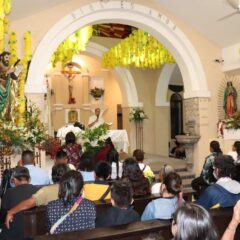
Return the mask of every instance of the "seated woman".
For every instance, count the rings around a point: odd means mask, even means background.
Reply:
[[[92,155],[89,153],[86,152],[82,154],[81,159],[79,165],[78,171],[80,171],[83,177],[84,182],[94,181],[95,180],[94,173],[94,163]]]
[[[205,162],[200,176],[194,179],[191,184],[192,188],[197,191],[196,197],[197,197],[210,185],[216,182],[216,179],[213,174],[213,167],[214,161],[217,156],[222,155],[222,151],[220,147],[220,145],[218,141],[211,141],[209,146],[211,154],[209,155],[205,158]]]
[[[192,240],[196,239],[203,240],[217,240],[219,239],[215,228],[212,220],[207,210],[206,210],[202,207],[196,204],[191,203],[187,203],[182,206],[173,214],[172,229],[172,233],[174,237],[173,240],[180,240],[178,239],[187,240]]]
[[[64,150],[66,151],[69,163],[72,164],[77,168],[80,161],[80,157],[82,148],[81,145],[76,143],[76,137],[74,133],[73,132],[69,132],[66,134],[65,141],[65,145],[62,146],[62,150]]]
[[[119,161],[119,155],[118,153],[115,149],[111,151],[107,154],[107,162],[110,164],[112,168],[111,179],[117,179],[121,178],[122,174],[122,167],[123,163]]]
[[[56,234],[87,229],[91,229],[95,228],[95,224],[96,212],[94,203],[82,197],[83,181],[82,175],[77,171],[72,170],[67,173],[61,178],[59,190],[58,199],[49,203],[48,203],[46,212],[48,229],[51,234]]]
[[[101,161],[105,161],[107,159],[107,155],[110,151],[115,150],[115,148],[110,137],[108,137],[105,141],[105,143],[103,147],[97,152],[94,158],[95,162]]]
[[[240,157],[238,157],[240,152],[239,149],[240,151],[239,145],[240,147],[240,141],[235,141],[233,145],[232,146],[232,151],[230,151],[226,154],[232,156],[232,157],[236,163],[237,162],[238,162],[239,159],[237,158],[240,158]]]
[[[164,178],[170,173],[175,172],[174,168],[171,166],[166,164],[165,163],[161,169],[160,168],[159,175],[159,182],[154,183],[151,188],[151,193],[154,194],[160,194],[160,188]]]
[[[135,159],[131,158],[127,158],[123,163],[123,168],[122,179],[129,181],[131,183],[133,190],[134,195],[133,193],[134,198],[143,196],[147,195],[151,193],[150,189],[150,185],[148,179],[144,177],[143,172],[141,171],[137,161]]]
[[[173,172],[169,174],[165,177],[161,186],[160,192],[161,198],[152,201],[148,204],[143,213],[141,219],[142,221],[154,219],[171,219],[173,214],[176,210],[182,203],[182,182],[181,178],[178,174]]]

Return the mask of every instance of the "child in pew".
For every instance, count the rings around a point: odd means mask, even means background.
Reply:
[[[154,219],[171,219],[173,214],[176,210],[182,203],[183,199],[182,198],[182,182],[181,178],[178,173],[172,172],[165,177],[161,186],[160,192],[161,198],[152,201],[148,204],[143,213],[141,219],[142,221]]]
[[[123,181],[117,181],[112,185],[111,190],[111,199],[112,207],[108,209],[107,210],[104,214],[96,218],[96,227],[104,227],[131,223],[140,220],[140,217],[138,213],[131,207],[130,206],[133,201],[133,191],[131,186],[129,182]]]

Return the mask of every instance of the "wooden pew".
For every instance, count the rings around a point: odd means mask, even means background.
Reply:
[[[110,240],[114,239],[119,240],[131,240],[142,239],[142,237],[146,236],[151,233],[155,233],[162,237],[166,240],[172,239],[171,230],[171,222],[162,220],[153,220],[151,221],[139,222],[135,222],[135,223],[117,226],[105,228],[100,228],[91,230],[87,230],[76,232],[66,233],[58,235],[50,235],[36,236],[34,240],[79,240],[89,239],[88,240],[94,239],[99,240]],[[210,210],[210,213],[217,228],[220,237],[227,227],[229,222],[231,219],[233,210],[230,207],[225,209],[218,209]],[[240,240],[240,229],[238,228],[235,236],[235,240]]]
[[[44,234],[47,231],[46,226],[45,215],[46,207],[44,206],[40,206],[42,207],[38,207],[25,211],[24,214],[24,236],[27,237],[31,237]],[[154,195],[145,196],[143,197],[134,199],[133,206],[135,210],[140,214],[141,216],[147,204],[151,201],[160,197],[159,193]],[[104,213],[107,209],[111,207],[111,201],[109,200],[104,200],[102,201],[95,201],[97,213],[97,215]],[[195,192],[194,190],[183,190],[183,195],[186,201],[191,200],[192,196]]]

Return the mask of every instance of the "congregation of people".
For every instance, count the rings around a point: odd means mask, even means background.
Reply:
[[[49,234],[56,234],[125,224],[156,219],[172,220],[172,229],[173,239],[178,240],[196,239],[201,240],[229,240],[234,239],[234,235],[240,220],[240,142],[235,142],[232,151],[226,155],[222,153],[219,142],[214,140],[210,144],[210,154],[206,158],[201,175],[192,181],[192,187],[195,191],[195,203],[187,203],[183,198],[183,185],[181,177],[171,165],[164,164],[159,173],[159,179],[151,180],[149,172],[153,172],[150,166],[144,163],[144,152],[137,148],[132,155],[122,159],[110,139],[106,140],[105,146],[96,154],[82,151],[81,145],[77,144],[75,136],[71,131],[66,136],[66,142],[56,154],[53,167],[46,171],[34,165],[34,153],[29,150],[23,151],[21,160],[18,166],[2,179],[1,193],[2,197],[0,215],[1,230],[0,239],[24,239],[24,210],[40,206],[46,206],[46,225]],[[223,236],[219,236],[207,209],[219,207],[234,207],[233,217]],[[134,199],[159,193],[159,197],[147,204],[141,216],[132,206]],[[112,206],[101,214],[97,214],[96,207],[94,201],[110,199]]]

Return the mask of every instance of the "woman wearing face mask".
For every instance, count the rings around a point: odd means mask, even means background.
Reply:
[[[182,182],[181,178],[178,173],[172,172],[165,177],[162,184],[161,185],[160,192],[161,198],[154,200],[149,203],[145,209],[141,218],[142,221],[154,219],[171,219],[173,214],[176,210],[182,203]]]

